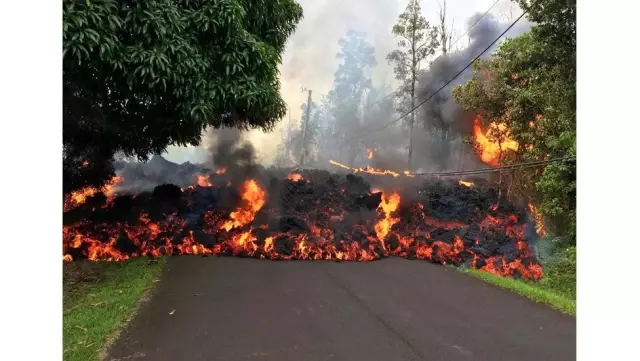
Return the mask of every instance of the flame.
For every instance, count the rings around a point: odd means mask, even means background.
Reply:
[[[467,187],[472,187],[475,185],[473,184],[475,183],[466,181],[460,180],[459,179],[459,184],[464,186]]]
[[[329,163],[335,165],[344,169],[350,170],[356,173],[360,172],[375,175],[389,175],[395,177],[399,177],[400,173],[390,170],[381,170],[370,167],[362,168],[353,168],[333,160],[329,160]]]
[[[197,177],[197,184],[201,187],[212,187],[213,185],[209,180],[209,176],[199,175]]]
[[[265,192],[260,187],[254,179],[244,182],[242,198],[245,202],[245,206],[238,209],[230,214],[231,219],[224,223],[220,228],[228,231],[234,228],[246,225],[253,221],[256,213],[261,209],[265,202]]]
[[[63,204],[63,212],[66,212],[79,206],[85,203],[88,198],[96,194],[101,191],[108,197],[107,201],[109,204],[111,198],[115,195],[115,186],[123,181],[123,178],[119,176],[115,176],[100,189],[93,187],[87,187],[73,192],[65,197]]]
[[[218,169],[215,173],[219,175],[224,174],[226,173],[227,169],[225,166],[224,168],[222,168]]]
[[[540,237],[545,237],[546,235],[545,227],[544,227],[542,214],[538,211],[534,204],[530,202],[528,206],[529,209],[533,219],[534,219],[536,228],[536,234]]]
[[[378,210],[382,210],[384,214],[384,219],[377,222],[374,228],[378,239],[384,248],[384,240],[391,230],[394,224],[396,224],[400,219],[391,217],[391,213],[397,210],[400,203],[400,195],[396,193],[391,193],[393,194],[387,196],[383,193],[382,197],[381,202],[378,207]]]
[[[366,151],[367,155],[367,159],[372,159],[374,157],[376,150],[377,149],[373,148],[371,149],[367,149]]]
[[[240,204],[230,213],[217,207],[206,210],[196,228],[176,211],[160,216],[155,213],[140,213],[136,221],[127,220],[115,223],[80,221],[63,227],[63,261],[68,262],[80,259],[108,261],[122,261],[133,257],[181,254],[192,255],[234,255],[276,260],[304,259],[319,260],[369,261],[391,256],[415,258],[437,263],[466,264],[471,267],[504,276],[540,279],[543,273],[533,251],[524,240],[526,222],[514,214],[506,213],[508,207],[489,206],[484,215],[480,213],[466,223],[456,219],[442,219],[440,215],[427,215],[428,203],[403,200],[398,193],[382,193],[375,217],[360,217],[356,223],[347,216],[349,211],[341,202],[343,194],[349,198],[351,190],[344,186],[329,190],[326,198],[312,200],[317,206],[313,214],[300,214],[288,209],[308,227],[295,227],[281,231],[259,221],[266,213],[279,217],[280,208],[266,205],[266,193],[254,179],[242,182]],[[480,249],[492,245],[494,239],[503,244],[508,241],[516,248],[508,257],[495,252],[488,255]],[[185,198],[199,195],[193,188],[186,188]],[[465,231],[472,226],[476,229],[472,232]],[[479,231],[483,238],[474,238]],[[370,194],[380,190],[372,189]]]
[[[303,179],[302,175],[298,173],[292,173],[287,176],[288,181],[289,180],[295,182],[297,182]]]
[[[514,140],[510,139],[507,131],[506,130],[506,124],[492,122],[489,127],[488,131],[484,133],[481,128],[479,118],[475,118],[474,123],[473,130],[475,142],[481,151],[480,157],[483,162],[492,166],[500,166],[500,158],[503,151],[518,151],[518,143]],[[505,139],[501,142],[491,140],[499,136],[499,134],[505,135]],[[497,132],[498,134],[493,134]]]

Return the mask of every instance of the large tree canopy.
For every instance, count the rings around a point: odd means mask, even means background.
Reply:
[[[575,8],[568,6],[566,0],[537,0],[529,11],[529,19],[538,23],[528,33],[505,42],[490,59],[476,63],[473,78],[467,83],[454,90],[454,95],[464,108],[479,114],[483,121],[503,123],[519,145],[515,157],[506,158],[504,163],[542,160],[576,155],[576,125]],[[521,171],[521,183],[526,193],[532,195],[552,232],[562,240],[575,243],[576,209],[576,171],[574,163],[553,163],[540,170]],[[531,1],[517,1],[528,8]]]
[[[302,17],[302,7],[294,0],[63,0],[63,101],[64,187],[67,191],[90,185],[100,185],[112,175],[111,160],[116,152],[144,159],[150,154],[163,152],[168,145],[198,145],[203,128],[208,126],[270,129],[286,114],[286,105],[281,97],[277,70],[287,40]]]

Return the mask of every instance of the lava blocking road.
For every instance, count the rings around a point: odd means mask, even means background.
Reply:
[[[220,169],[212,173],[193,175],[193,185],[160,185],[151,192],[116,196],[117,186],[127,179],[114,179],[105,191],[84,190],[69,196],[65,202],[65,225],[63,231],[63,259],[67,261],[82,259],[116,261],[132,257],[188,254],[250,257],[274,260],[311,260],[368,261],[394,256],[467,266],[502,275],[538,280],[543,276],[542,269],[529,245],[536,237],[535,226],[526,211],[504,201],[499,202],[497,193],[493,189],[454,182],[429,182],[409,187],[405,183],[382,190],[373,189],[361,176],[333,174],[326,171],[312,170],[288,174],[278,170],[265,171],[242,178],[235,172]]]

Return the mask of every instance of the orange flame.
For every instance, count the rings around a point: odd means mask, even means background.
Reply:
[[[483,162],[492,166],[500,166],[500,158],[503,151],[518,151],[518,143],[514,140],[510,139],[506,130],[506,124],[492,122],[489,127],[488,131],[484,133],[481,128],[479,118],[475,118],[474,123],[473,130],[475,142],[481,151],[480,157]],[[501,142],[495,141],[493,139],[502,135],[505,139]]]
[[[238,209],[230,214],[231,219],[224,223],[220,228],[228,231],[234,228],[241,227],[252,222],[257,212],[261,209],[265,202],[265,192],[260,187],[255,180],[250,180],[245,182],[243,186],[244,190],[241,198],[245,201],[245,206]]]
[[[461,185],[468,187],[473,187],[475,183],[471,182],[460,180],[458,183]]]
[[[222,168],[218,169],[215,173],[219,175],[221,174],[225,174],[227,169],[228,168]]]
[[[63,212],[66,212],[81,205],[85,203],[88,198],[98,193],[100,189],[93,187],[88,187],[75,191],[65,197],[63,204]],[[108,198],[113,197],[115,190],[115,186],[123,181],[122,177],[118,176],[114,176],[108,183],[103,186],[101,190]],[[107,201],[109,204],[109,199]]]
[[[303,179],[301,174],[297,173],[292,173],[287,176],[288,181],[289,180],[295,182],[297,182]]]
[[[536,234],[540,237],[545,237],[546,235],[546,231],[543,223],[543,219],[542,215],[537,209],[533,203],[528,203],[528,207],[536,225]]]
[[[381,202],[378,207],[378,209],[383,211],[384,215],[384,219],[378,221],[374,227],[378,239],[384,248],[384,240],[385,238],[391,230],[392,226],[398,222],[400,218],[395,218],[391,217],[391,213],[395,211],[398,207],[400,203],[400,195],[396,193],[392,193],[391,195],[382,194]]]
[[[377,149],[373,148],[371,149],[367,149],[366,151],[367,155],[367,159],[372,159],[374,157],[376,150]]]
[[[212,187],[213,185],[209,180],[209,176],[199,175],[197,177],[197,184],[201,187]]]

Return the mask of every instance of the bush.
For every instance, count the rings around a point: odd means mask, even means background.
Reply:
[[[552,291],[554,291],[575,299],[576,295],[576,246],[571,246],[558,251],[549,259],[543,263],[545,275],[540,282],[541,286]]]

